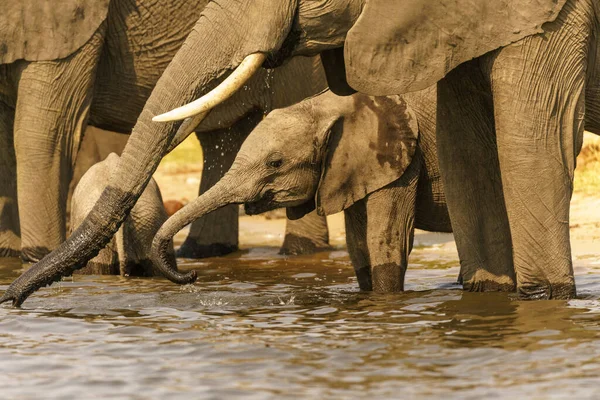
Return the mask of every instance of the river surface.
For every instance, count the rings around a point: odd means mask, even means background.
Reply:
[[[600,387],[600,260],[592,257],[575,260],[579,298],[571,301],[516,301],[511,295],[464,293],[455,283],[459,266],[455,254],[434,245],[415,248],[406,278],[406,293],[383,295],[359,293],[347,254],[343,249],[295,258],[277,255],[276,247],[262,247],[221,258],[180,264],[182,270],[197,269],[200,275],[196,284],[180,287],[161,279],[127,279],[118,277],[76,276],[35,293],[20,309],[0,306],[0,399],[78,399],[93,398],[162,399],[403,398],[598,398]],[[4,290],[23,268],[15,259],[0,259],[0,290]]]

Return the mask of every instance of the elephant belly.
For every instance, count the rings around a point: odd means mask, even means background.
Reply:
[[[432,232],[452,232],[452,229],[444,192],[442,187],[441,178],[434,181],[423,180],[422,175],[419,179],[419,183],[417,191],[417,197],[415,223],[415,228]]]
[[[419,146],[421,153],[423,166],[421,169],[417,190],[416,212],[415,221],[415,228],[433,232],[452,232],[445,194],[440,173],[435,142],[435,129],[422,129]]]
[[[0,64],[0,100],[6,104],[13,108],[16,106],[17,83],[17,73],[16,62],[11,64]]]
[[[112,2],[109,12],[107,32],[103,52],[98,69],[94,97],[92,102],[89,123],[100,128],[123,133],[130,132],[159,78],[191,30],[198,18],[203,5],[194,0],[171,0],[158,2],[150,0],[117,0]]]

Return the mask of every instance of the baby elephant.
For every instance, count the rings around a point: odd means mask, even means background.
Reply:
[[[167,220],[167,216],[159,189],[155,181],[151,180],[129,215],[111,241],[96,257],[89,261],[86,267],[76,272],[82,274],[136,276],[157,276],[161,275],[150,260],[150,254],[152,239],[163,223]],[[111,171],[117,168],[119,161],[119,156],[111,152],[106,159],[92,166],[82,177],[74,191],[71,203],[71,229],[75,230],[83,221],[95,204],[108,182]],[[172,240],[166,246],[165,260],[170,269],[176,268],[176,262],[174,254]]]
[[[247,214],[255,214],[286,206],[288,218],[297,219],[314,209],[322,216],[345,211],[347,246],[361,289],[385,292],[403,290],[408,256],[412,248],[414,228],[450,233],[451,228],[440,177],[435,147],[436,89],[429,89],[405,96],[372,97],[361,94],[341,97],[327,91],[290,107],[273,111],[256,127],[243,144],[230,170],[215,186],[171,217],[160,230],[154,240],[153,252],[157,260],[163,259],[171,239],[181,228],[201,216],[231,203],[243,203]]]

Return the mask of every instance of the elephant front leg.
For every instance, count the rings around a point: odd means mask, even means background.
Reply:
[[[369,253],[367,245],[367,223],[366,202],[360,201],[347,208],[344,212],[344,218],[346,234],[346,240],[348,253],[356,274],[359,287],[361,291],[371,291],[373,287],[372,285]]]
[[[357,276],[360,289],[364,291],[389,292],[404,291],[404,279],[408,261],[408,257],[412,249],[414,234],[415,206],[419,171],[421,166],[421,159],[416,157],[400,179],[373,193],[363,200],[359,201],[345,210],[346,236],[348,251]]]
[[[310,254],[329,249],[329,233],[326,218],[318,215],[315,211],[312,212],[297,220],[287,220],[285,238],[279,253],[291,255]]]
[[[119,258],[116,250],[115,239],[113,238],[109,244],[99,252],[99,254],[88,262],[84,268],[75,271],[74,274],[83,275],[120,275]]]
[[[17,181],[16,160],[14,151],[13,136],[13,127],[14,111],[0,99],[0,257],[16,257],[20,255],[21,242],[17,201]]]
[[[396,292],[404,290],[404,280],[408,262],[408,258],[413,246],[416,203],[418,178],[421,165],[421,158],[417,155],[400,179],[371,194],[366,198],[367,228],[367,244],[371,269],[371,276],[373,291],[380,292]]]
[[[225,255],[238,250],[239,208],[237,204],[230,204],[199,218],[192,223],[187,237],[177,252],[177,257],[191,258],[195,259]],[[217,183],[231,166],[240,147],[248,134],[255,125],[249,121],[245,119],[230,128],[202,133],[196,133],[202,147],[203,157],[203,168],[199,192],[200,196]]]
[[[88,42],[74,54],[62,60],[25,63],[21,64],[14,128],[14,135],[17,165],[17,186],[21,236],[21,257],[27,261],[37,261],[65,240],[66,227],[65,214],[69,185],[82,131],[85,125],[91,100],[96,68],[103,42],[104,30],[103,25]]]
[[[503,193],[495,136],[491,91],[476,60],[459,66],[438,84],[437,145],[441,173],[450,217],[461,265],[460,279],[466,291],[513,291],[515,287],[515,274],[513,269],[511,236]]]
[[[493,86],[498,148],[504,191],[512,237],[518,292],[522,298],[546,298],[561,299],[574,297],[576,293],[571,255],[569,228],[569,210],[576,158],[583,133],[585,105],[584,97],[587,60],[590,38],[595,37],[590,30],[595,21],[591,6],[587,1],[568,1],[556,21],[549,25],[546,34],[525,39],[521,43],[504,48],[491,62],[491,81]]]

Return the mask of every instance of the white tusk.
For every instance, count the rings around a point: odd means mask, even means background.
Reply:
[[[197,100],[163,114],[153,117],[153,121],[161,122],[176,121],[184,119],[210,110],[230,97],[246,83],[262,65],[266,59],[266,55],[262,53],[254,53],[247,56],[240,64],[227,78],[211,91]]]

